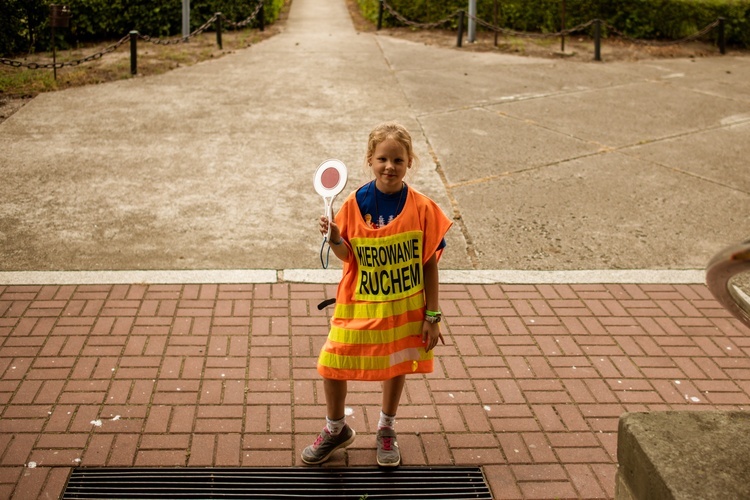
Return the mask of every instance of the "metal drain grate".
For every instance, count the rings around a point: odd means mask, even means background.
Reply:
[[[374,468],[294,468],[74,468],[61,499],[206,499],[223,498],[262,499],[368,499],[493,499],[479,467],[400,467],[392,471]]]

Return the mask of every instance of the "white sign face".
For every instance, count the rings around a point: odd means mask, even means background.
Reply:
[[[323,197],[325,206],[325,214],[329,221],[333,219],[332,208],[333,200],[344,188],[347,182],[348,176],[348,172],[344,163],[339,160],[333,159],[329,159],[320,164],[315,173],[313,182],[316,192]],[[326,238],[330,239],[330,224]]]

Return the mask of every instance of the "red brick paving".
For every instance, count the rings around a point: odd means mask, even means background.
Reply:
[[[58,498],[73,466],[300,466],[299,453],[322,428],[324,409],[322,383],[315,370],[316,356],[325,339],[329,312],[319,312],[315,305],[334,290],[330,285],[284,284],[265,285],[0,286],[0,498]],[[702,285],[442,285],[445,346],[440,347],[434,375],[409,377],[397,422],[405,465],[482,465],[496,499],[613,498],[618,417],[626,411],[681,409],[746,409],[750,404],[750,332],[720,307]],[[374,433],[379,407],[379,384],[351,383],[348,405],[353,412],[349,420],[360,436],[349,451],[336,453],[330,465],[374,465]]]

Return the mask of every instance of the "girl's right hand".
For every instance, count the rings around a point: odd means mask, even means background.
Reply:
[[[340,230],[335,222],[330,222],[331,232],[330,241],[335,241],[337,242],[341,240]],[[321,216],[319,220],[319,230],[324,237],[328,233],[329,221],[326,216]]]

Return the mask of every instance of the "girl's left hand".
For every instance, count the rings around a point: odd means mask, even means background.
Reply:
[[[427,321],[423,321],[422,330],[422,343],[426,345],[424,350],[428,352],[437,346],[438,340],[444,345],[446,344],[440,330],[439,323],[431,323]]]

